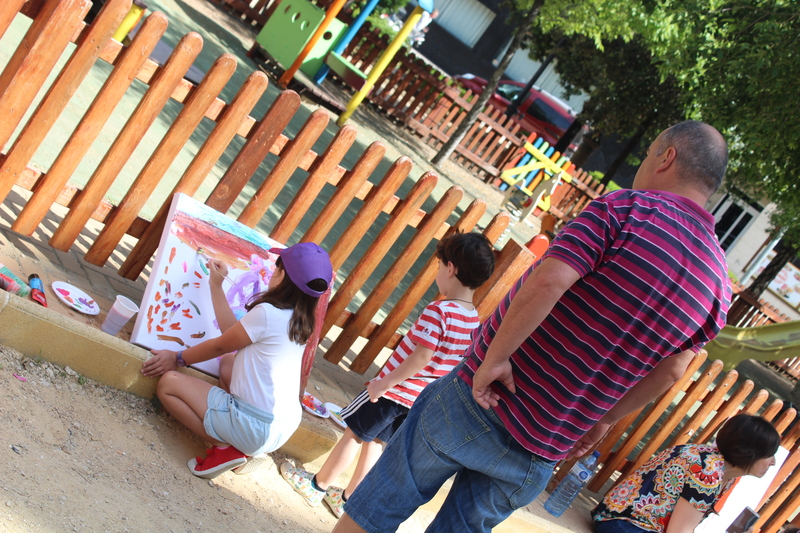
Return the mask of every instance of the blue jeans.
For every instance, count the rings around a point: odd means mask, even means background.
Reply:
[[[517,509],[532,502],[545,487],[552,474],[554,463],[534,456],[516,442],[493,411],[481,408],[474,400],[470,387],[457,377],[457,369],[426,387],[413,406],[406,420],[388,444],[381,457],[344,506],[344,510],[357,524],[370,533],[383,533],[393,531],[422,505],[430,500],[447,479],[456,474],[453,485],[442,507],[426,531],[439,533],[488,532]]]

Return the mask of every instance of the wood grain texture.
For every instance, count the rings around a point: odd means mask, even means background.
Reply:
[[[83,39],[74,51],[25,125],[9,151],[0,171],[0,201],[6,197],[12,185],[25,170],[27,165],[43,141],[98,58],[105,42],[109,40],[130,8],[131,0],[110,0],[103,8]]]
[[[274,145],[299,108],[300,104],[300,97],[293,91],[283,91],[272,104],[234,160],[208,198],[206,204],[221,212],[227,212],[249,180],[254,174],[268,153],[273,150]]]
[[[215,100],[235,71],[237,63],[233,54],[223,54],[215,62],[187,101],[163,138],[136,178],[125,196],[106,224],[85,256],[87,262],[103,266],[158,185],[203,118],[206,110]]]
[[[90,5],[88,0],[53,0],[46,3],[39,12],[0,76],[0,109],[4,110],[3,119],[0,123],[0,147],[7,143],[37,94],[37,90],[30,90],[42,86],[69,43],[72,35],[81,24],[84,10]],[[4,199],[11,185],[3,183],[4,193],[0,199]]]
[[[372,225],[381,211],[391,212],[397,198],[394,194],[408,175],[412,167],[411,159],[406,156],[402,156],[394,162],[378,185],[372,188],[359,211],[332,248],[330,252],[330,256],[334,271],[340,268]],[[303,240],[307,242],[308,238],[304,235]]]
[[[267,87],[268,81],[262,72],[254,72],[248,77],[219,121],[213,129],[173,190],[173,194],[177,192],[193,195],[219,158],[235,134],[236,130],[245,119]],[[136,279],[147,264],[157,248],[166,220],[172,197],[172,195],[165,200],[156,216],[128,257],[120,267],[119,274],[128,279]]]
[[[329,123],[330,115],[326,110],[320,109],[310,115],[296,136],[282,153],[279,160],[248,202],[237,220],[250,227],[255,227],[302,161]]]
[[[91,177],[81,194],[50,239],[49,244],[59,250],[68,251],[90,218],[95,206],[100,203],[116,178],[147,131],[159,115],[175,88],[198,56],[202,47],[202,39],[199,34],[192,32],[182,38],[176,46],[159,75],[147,91]]]
[[[357,130],[352,125],[346,125],[338,131],[326,149],[309,169],[309,175],[273,228],[269,236],[278,242],[287,243],[290,237],[321,191],[330,176],[335,175],[340,163],[357,138]],[[318,220],[320,215],[316,215]],[[304,237],[306,241],[310,239]]]
[[[304,240],[318,243],[322,242],[334,225],[345,211],[368,178],[382,160],[386,151],[385,145],[379,140],[369,145],[358,160],[351,171],[347,172],[340,182],[334,195],[326,204],[304,235]]]
[[[332,325],[335,318],[346,309],[349,303],[375,269],[405,228],[418,209],[431,193],[438,180],[436,173],[428,172],[417,181],[405,199],[401,201],[396,211],[339,288],[329,304],[328,313],[322,332],[322,336],[326,335]],[[325,356],[327,360],[336,363],[341,359],[341,353],[338,359],[333,358],[329,349]]]
[[[12,227],[15,231],[27,235],[31,235],[44,217],[99,134],[139,71],[167,28],[167,19],[163,14],[155,13],[147,19],[131,44],[129,50],[114,68],[54,162],[37,188],[36,193],[26,204]]]

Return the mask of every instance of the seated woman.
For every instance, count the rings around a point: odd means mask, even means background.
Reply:
[[[681,445],[662,451],[633,473],[619,482],[592,512],[596,533],[629,532],[690,533],[712,509],[720,495],[731,488],[735,479],[745,475],[762,477],[775,462],[774,456],[780,444],[780,436],[775,428],[763,418],[741,413],[729,419],[719,431],[714,444],[691,444]]]

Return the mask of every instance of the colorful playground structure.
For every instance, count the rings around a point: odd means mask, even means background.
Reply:
[[[742,328],[731,326],[727,326],[723,328],[715,340],[705,346],[710,359],[718,359],[723,362],[725,371],[733,369],[742,361],[746,359],[752,359],[760,361],[783,361],[782,365],[786,365],[788,371],[800,366],[800,321],[794,321],[755,327]]]

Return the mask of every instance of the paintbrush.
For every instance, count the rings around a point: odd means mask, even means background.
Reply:
[[[197,252],[200,257],[207,262],[210,262],[211,260],[204,252],[203,248],[199,248],[198,247]],[[223,277],[233,285],[234,283],[227,275]],[[208,274],[208,272],[205,273]]]

